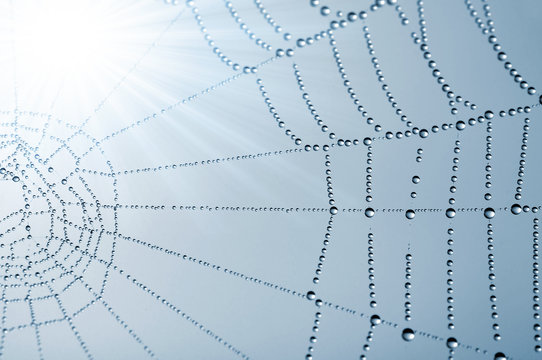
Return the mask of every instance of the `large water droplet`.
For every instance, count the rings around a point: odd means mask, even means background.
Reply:
[[[372,325],[376,325],[374,326],[381,324],[382,320],[381,320],[380,316],[375,314],[376,315],[372,315],[370,319]]]
[[[452,218],[455,217],[456,213],[455,209],[451,208],[448,208],[446,211],[446,215],[448,218]]]
[[[415,337],[414,331],[413,330],[409,328],[405,328],[402,332],[402,336],[403,340],[408,341],[412,341]]]
[[[484,117],[489,120],[490,118],[491,120],[494,116],[494,113],[491,111],[489,110],[485,112]]]
[[[513,204],[511,208],[511,212],[516,215],[520,214],[522,211],[522,207],[518,204]]]
[[[495,216],[495,212],[493,208],[489,208],[489,207],[484,210],[484,216],[488,219],[490,219],[494,217]]]
[[[375,212],[373,208],[367,208],[365,211],[365,215],[370,218],[372,218],[374,216]]]
[[[405,215],[407,218],[408,219],[413,219],[415,216],[415,211],[411,209],[408,209],[405,214]]]
[[[458,347],[459,346],[458,342],[454,337],[450,337],[449,339],[448,337],[446,344],[448,348],[453,349]]]

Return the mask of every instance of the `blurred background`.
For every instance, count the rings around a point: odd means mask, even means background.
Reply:
[[[8,0],[0,2],[0,249],[1,314],[0,359],[537,359],[542,350],[538,272],[539,208],[542,204],[542,149],[539,99],[542,73],[539,69],[542,4],[535,0],[431,2],[417,1],[302,0],[165,1],[151,0]]]

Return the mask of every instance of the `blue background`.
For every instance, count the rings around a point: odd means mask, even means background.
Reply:
[[[247,37],[222,0],[174,4],[157,1],[96,1],[93,6],[107,20],[115,52],[97,67],[77,69],[64,78],[17,52],[17,24],[37,7],[61,6],[62,1],[2,1],[0,39],[3,45],[0,97],[1,134],[33,149],[45,163],[38,164],[59,188],[63,179],[84,194],[83,179],[101,205],[103,217],[95,222],[96,229],[105,229],[93,258],[74,248],[68,253],[86,260],[80,264],[64,258],[71,275],[44,275],[65,308],[66,314],[42,284],[29,289],[23,279],[4,282],[2,357],[8,359],[143,359],[153,357],[161,359],[301,359],[310,354],[315,359],[438,359],[493,359],[497,351],[517,360],[538,358],[536,331],[533,252],[535,211],[512,214],[509,207],[516,203],[534,208],[542,206],[542,128],[537,93],[531,96],[514,81],[463,2],[426,1],[424,9],[430,53],[454,94],[462,97],[455,113],[410,33],[419,33],[418,8],[414,0],[372,9],[369,1],[340,0],[311,6],[310,1],[262,0],[262,6],[283,29],[277,33],[252,1],[239,0],[232,3],[250,30],[273,47],[267,51]],[[542,85],[540,66],[541,2],[535,1],[471,1],[486,25],[482,5],[490,4],[495,33],[514,68],[534,87]],[[330,22],[364,10],[369,14],[333,31],[338,52],[353,91],[375,122],[369,125],[349,96],[336,64],[329,36]],[[411,126],[401,120],[386,98],[367,49],[363,26],[368,27],[385,81]],[[20,182],[2,181],[0,217],[23,208]],[[55,218],[55,223],[32,223],[32,236],[47,238],[50,229],[75,242],[89,238]],[[486,207],[493,207],[495,291],[489,291]],[[492,110],[491,200],[485,200],[487,120],[485,110]],[[521,200],[515,198],[525,117],[530,119]],[[237,71],[217,57],[194,18],[194,6],[219,49],[241,67]],[[448,328],[447,259],[453,259],[454,330]],[[368,233],[374,234],[375,308],[370,307]],[[405,255],[411,253],[411,321],[405,321]],[[309,98],[329,132],[323,132],[309,112],[294,72],[296,64]],[[81,221],[81,205],[66,193],[66,220]],[[497,295],[499,331],[492,328],[490,295]],[[261,92],[259,79],[285,127],[279,128]],[[90,288],[104,290],[100,299],[79,281],[65,289],[72,276],[81,276]],[[530,106],[531,112],[500,117],[499,110]],[[295,41],[325,32],[323,39],[299,48]],[[338,213],[331,216],[326,180],[328,175]],[[366,202],[367,165],[371,167],[372,202]],[[453,256],[447,255],[448,228],[454,228]],[[455,218],[445,215],[450,195],[455,199]],[[414,329],[415,339],[407,343],[401,335],[404,328]],[[365,137],[372,138],[372,163],[368,165]],[[471,118],[477,121],[460,132],[454,124]],[[384,322],[371,330],[369,317],[377,313]],[[414,128],[430,130],[427,138],[405,132]],[[450,353],[445,341],[456,337],[460,346]],[[293,56],[276,56],[276,49],[294,49]],[[300,146],[283,132],[289,128],[301,141]],[[312,283],[319,262],[323,264],[318,284]],[[415,219],[406,219],[405,209],[416,209]],[[23,248],[11,251],[23,259],[29,249]],[[243,66],[257,66],[257,72],[243,73]],[[377,211],[373,217],[364,216],[367,206]],[[398,14],[403,11],[410,22],[404,26]],[[109,258],[115,254],[108,267],[96,260]],[[457,192],[448,192],[455,174]],[[317,332],[313,331],[317,312],[321,314]],[[452,171],[454,156],[459,158],[458,171]],[[311,290],[322,305],[305,296]],[[465,99],[477,105],[474,110],[463,105]],[[330,6],[330,15],[321,15],[323,5]],[[338,139],[355,141],[349,147]],[[46,202],[35,209],[48,210]],[[453,153],[459,139],[460,153]],[[322,245],[328,232],[329,245]]]

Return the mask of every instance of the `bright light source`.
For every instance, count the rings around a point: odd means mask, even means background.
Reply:
[[[15,41],[14,45],[17,56],[17,62],[21,62],[23,66],[50,72],[54,75],[60,72],[65,74],[75,71],[88,71],[104,63],[111,54],[112,47],[111,36],[111,24],[106,23],[107,15],[99,12],[100,7],[92,6],[92,2],[67,0],[50,0],[45,2],[36,2],[30,7],[23,9],[15,14],[15,20],[14,29]]]
[[[170,25],[177,14],[163,4],[163,0],[17,0],[4,3],[0,1],[0,43],[4,51],[0,55],[0,65],[12,70],[13,77],[2,79],[9,89],[10,98],[2,97],[20,109],[50,112],[57,111],[63,117],[81,113],[90,114],[108,97],[119,89],[125,94],[139,81],[137,68],[163,62],[163,56],[158,56],[154,44],[165,30],[171,37]]]

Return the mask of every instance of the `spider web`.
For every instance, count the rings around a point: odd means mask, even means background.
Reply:
[[[4,11],[9,28],[1,35],[12,56],[6,59],[0,133],[2,205],[0,216],[0,275],[2,279],[0,358],[261,359],[409,358],[490,359],[534,358],[542,349],[539,306],[538,253],[540,190],[539,96],[534,86],[538,76],[530,50],[537,37],[517,30],[520,22],[536,25],[536,3],[511,5],[477,1],[439,5],[416,1],[338,2],[220,1],[119,2],[110,10],[123,27],[142,36],[110,72],[103,70],[103,82],[88,78],[81,89],[68,78],[48,87],[27,74],[17,56],[18,2],[10,2]]]

